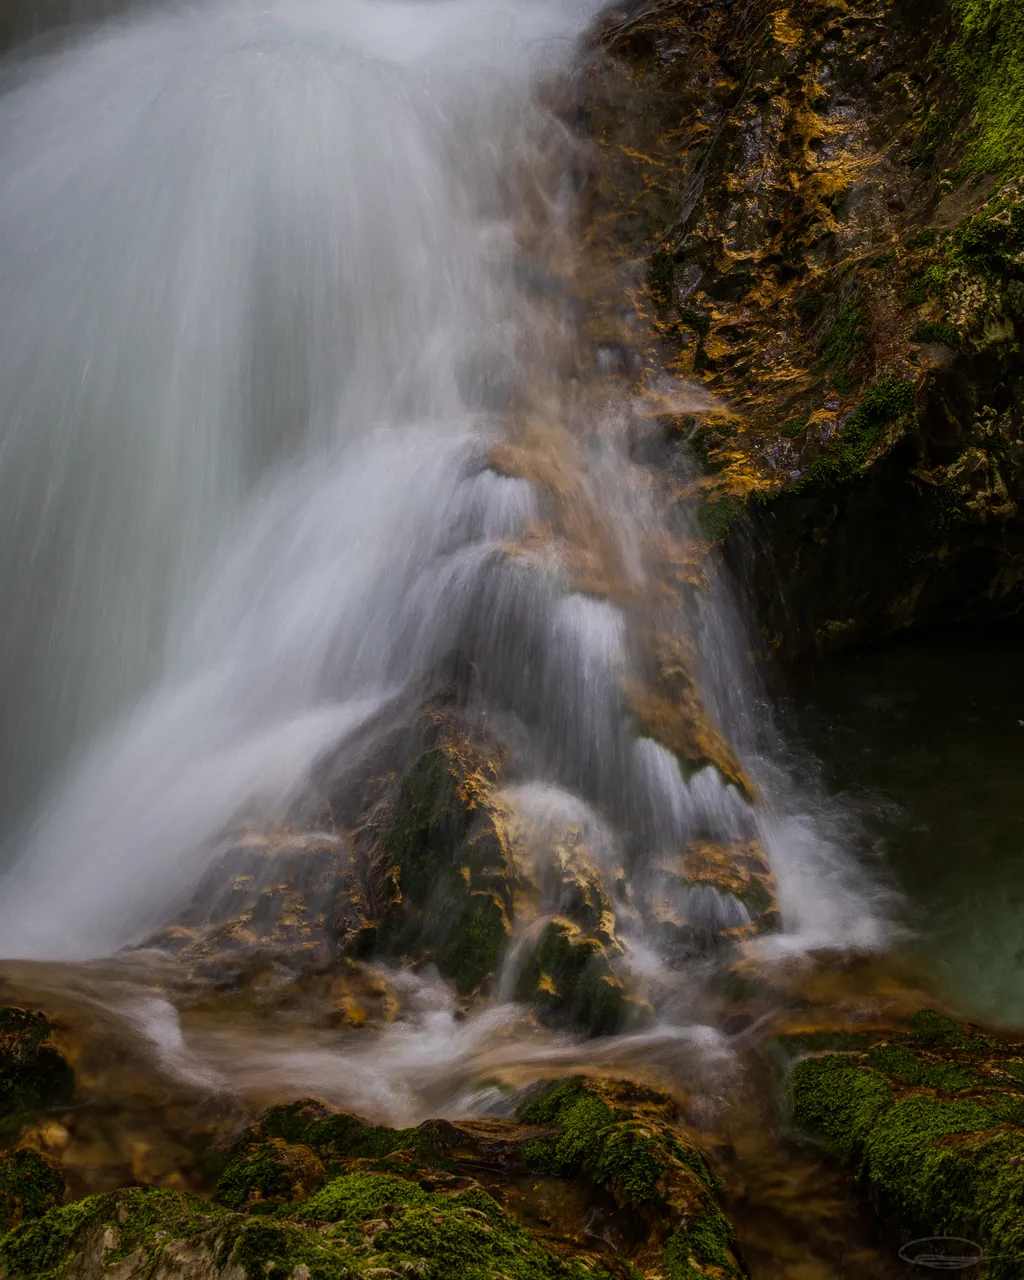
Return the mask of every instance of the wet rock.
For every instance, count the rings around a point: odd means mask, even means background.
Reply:
[[[681,962],[778,930],[781,926],[775,878],[760,841],[750,838],[730,842],[694,841],[677,857],[664,857],[653,862],[638,881],[638,892],[644,904],[644,913],[665,956]]]
[[[797,0],[752,26],[747,6],[685,1],[644,7],[605,30],[586,85],[589,128],[602,140],[590,187],[592,235],[611,261],[648,260],[647,299],[630,339],[650,369],[693,380],[729,405],[728,431],[708,415],[665,417],[668,454],[657,477],[668,507],[698,505],[701,528],[746,579],[767,640],[784,654],[844,646],[913,626],[1007,615],[1024,601],[1024,426],[1020,355],[1024,305],[1019,86],[1024,52],[1013,5],[977,6],[966,0],[929,6],[886,0],[856,6]],[[685,756],[694,745],[663,726],[655,735]],[[659,704],[646,704],[645,719],[667,724]]]
[[[49,1209],[62,1203],[65,1193],[65,1181],[62,1168],[55,1159],[28,1148],[21,1147],[0,1153],[0,1232],[7,1231],[23,1222],[39,1217]]]
[[[623,1081],[596,1081],[578,1077],[541,1086],[517,1111],[521,1121],[550,1125],[551,1133],[528,1141],[523,1152],[532,1168],[563,1177],[582,1178],[611,1197],[617,1211],[628,1216],[634,1232],[634,1262],[645,1276],[659,1274],[696,1280],[698,1276],[739,1277],[745,1273],[735,1243],[734,1231],[716,1200],[722,1185],[701,1149],[677,1126],[677,1107],[667,1095]]]
[[[192,901],[172,925],[150,938],[146,945],[168,951],[200,973],[210,973],[222,984],[230,983],[232,974],[250,974],[268,961],[300,971],[323,966],[331,959],[331,916],[351,864],[351,850],[342,836],[328,831],[284,831],[276,833],[252,833],[234,842],[215,859],[195,891]]]
[[[1019,1276],[1024,1239],[1024,1044],[998,1040],[976,1028],[927,1009],[912,1016],[906,1029],[858,1036],[838,1034],[793,1045],[805,1053],[789,1074],[789,1096],[793,1121],[858,1176],[881,1213],[898,1225],[922,1235],[957,1235],[977,1241],[991,1258],[989,1274],[998,1280]]]
[[[326,1180],[326,1172],[320,1160],[308,1146],[287,1143],[279,1138],[268,1137],[256,1131],[237,1145],[215,1188],[214,1199],[229,1209],[260,1211],[282,1204],[304,1200]]]
[[[543,1017],[579,1025],[596,1035],[612,1033],[620,1028],[628,1007],[627,990],[623,981],[614,971],[609,957],[607,944],[587,933],[571,920],[555,919],[543,925],[538,939],[527,947],[525,957],[521,959],[516,988],[516,998],[537,1008]]]
[[[506,833],[507,817],[494,797],[498,758],[485,752],[465,729],[440,716],[434,722],[428,747],[403,774],[393,795],[383,803],[366,862],[366,893],[371,936],[360,935],[357,945],[377,956],[432,962],[465,995],[491,984],[510,933],[515,869]]]
[[[75,1088],[74,1073],[56,1040],[56,1025],[44,1014],[13,1007],[1,1007],[0,1012],[0,1136],[13,1135],[24,1125],[47,1109],[65,1104],[73,1099]]]
[[[407,1131],[369,1125],[310,1100],[271,1109],[238,1140],[214,1203],[168,1189],[128,1189],[49,1209],[34,1221],[25,1221],[0,1240],[0,1275],[7,1280],[171,1280],[186,1275],[201,1280],[338,1280],[363,1276],[474,1280],[623,1280],[637,1275],[687,1280],[741,1276],[731,1229],[717,1204],[719,1181],[680,1121],[669,1097],[622,1081],[599,1083],[576,1078],[539,1087],[526,1096],[518,1118],[460,1122],[434,1121]],[[328,1179],[313,1189],[312,1164]],[[296,1196],[296,1172],[306,1179]],[[257,1156],[266,1162],[256,1177]]]
[[[713,765],[726,781],[735,786],[749,801],[757,798],[756,788],[745,772],[721,730],[714,722],[701,699],[696,672],[697,658],[688,643],[672,635],[658,634],[651,639],[652,678],[649,684],[633,683],[625,690],[640,733],[655,740],[673,752],[680,764],[684,777],[707,765]]]

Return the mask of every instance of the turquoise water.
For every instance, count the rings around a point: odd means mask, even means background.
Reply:
[[[821,763],[824,785],[851,805],[860,819],[862,851],[893,879],[902,894],[900,921],[915,932],[910,945],[947,999],[964,1014],[1007,1027],[1024,1028],[1024,631],[1007,629],[985,635],[882,647],[834,662],[816,672],[792,705],[798,735]]]

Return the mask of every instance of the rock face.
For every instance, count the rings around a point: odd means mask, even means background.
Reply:
[[[665,415],[660,467],[669,501],[699,499],[704,530],[746,579],[768,641],[788,652],[881,636],[910,626],[1009,615],[1024,599],[1024,452],[1020,339],[1024,317],[1024,219],[1021,85],[1024,81],[1024,24],[1014,0],[923,2],[916,0],[767,0],[763,3],[669,0],[610,17],[586,87],[589,128],[597,140],[591,185],[593,237],[609,242],[622,259],[648,261],[647,285],[637,295],[637,342],[646,349],[648,387],[671,375],[697,380],[719,399],[713,412]]]
[[[849,1036],[842,1052],[827,1051],[837,1038],[803,1042],[802,1048],[819,1050],[799,1061],[790,1074],[789,1093],[793,1121],[855,1172],[880,1210],[921,1235],[966,1237],[980,1245],[990,1257],[988,1274],[995,1280],[1019,1276],[1024,1255],[1024,1044],[998,1042],[973,1027],[928,1010],[912,1016],[907,1030],[857,1041]]]
[[[573,1280],[658,1276],[676,1280],[727,1279],[743,1276],[730,1225],[718,1205],[719,1182],[697,1145],[678,1126],[676,1108],[667,1096],[627,1084],[574,1078],[537,1087],[520,1102],[516,1119],[429,1123],[407,1131],[371,1126],[310,1100],[271,1109],[237,1141],[211,1203],[170,1189],[128,1189],[48,1210],[38,1221],[24,1223],[0,1240],[0,1274],[10,1280],[81,1280],[192,1277],[213,1280],[341,1280],[348,1277],[421,1277],[425,1280]]]

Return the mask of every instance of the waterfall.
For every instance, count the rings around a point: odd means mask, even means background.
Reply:
[[[559,814],[654,854],[696,837],[760,840],[774,865],[787,937],[796,945],[874,944],[885,931],[870,890],[842,850],[837,821],[792,783],[765,720],[726,583],[690,611],[651,603],[649,543],[661,527],[647,480],[626,449],[628,394],[587,395],[603,366],[580,359],[571,265],[579,141],[545,99],[544,88],[566,71],[599,0],[199,0],[133,9],[55,49],[9,61],[0,84],[0,513],[2,815],[7,869],[0,893],[0,955],[76,959],[108,955],[164,922],[202,879],[219,833],[251,809],[287,806],[319,765],[408,701],[455,654],[475,668],[478,698],[521,745],[513,793],[534,831]],[[641,665],[641,639],[654,619],[698,653],[704,702],[761,794],[756,805],[709,767],[685,779],[669,749],[638,728],[627,692]],[[716,927],[743,924],[743,905],[711,893],[693,905]]]

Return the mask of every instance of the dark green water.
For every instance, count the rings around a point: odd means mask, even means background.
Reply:
[[[951,640],[918,642],[875,649],[835,662],[816,673],[792,705],[798,734],[821,763],[827,788],[850,802],[862,819],[864,847],[875,849],[902,893],[901,921],[916,932],[910,946],[951,1004],[967,1015],[1008,1027],[1024,1028],[1024,629]]]

